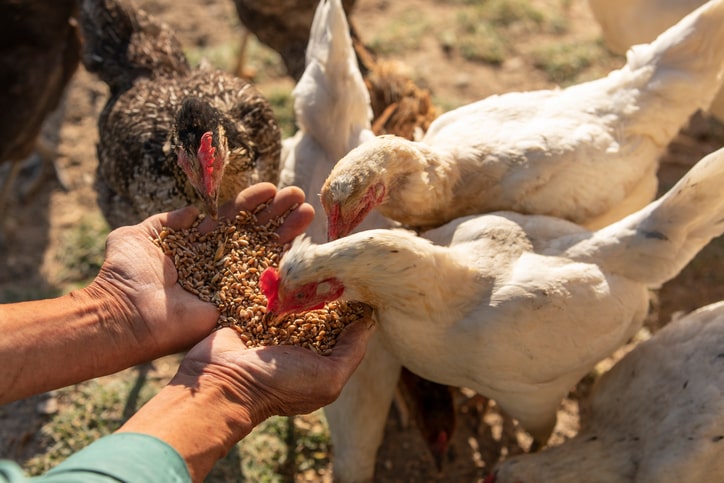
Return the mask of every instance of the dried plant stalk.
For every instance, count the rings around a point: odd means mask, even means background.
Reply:
[[[178,272],[179,282],[185,289],[205,301],[215,304],[220,312],[218,327],[233,327],[247,347],[253,347],[288,344],[304,347],[324,355],[330,354],[339,334],[346,325],[362,317],[369,308],[363,303],[331,302],[321,309],[298,314],[292,314],[277,320],[272,325],[265,319],[267,300],[259,288],[259,277],[266,268],[278,266],[283,249],[274,230],[283,222],[283,216],[272,220],[265,225],[257,225],[254,213],[241,211],[234,220],[221,222],[213,231],[202,234],[197,229],[204,216],[200,216],[190,228],[176,231],[165,226],[152,241],[173,259]]]

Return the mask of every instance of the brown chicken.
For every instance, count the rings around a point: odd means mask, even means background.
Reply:
[[[81,25],[85,43],[82,60],[88,70],[97,74],[110,88],[110,97],[99,119],[98,169],[96,186],[100,206],[111,227],[137,223],[149,215],[197,203],[210,215],[216,216],[217,205],[233,197],[246,186],[261,181],[278,182],[281,135],[270,104],[249,82],[210,67],[191,68],[178,41],[169,27],[124,0],[84,0],[81,4]]]
[[[381,59],[362,42],[363,41],[353,33],[353,44],[364,81],[370,96],[370,103],[373,113],[372,130],[376,135],[391,134],[411,140],[415,139],[425,133],[432,122],[439,114],[432,102],[431,94],[427,89],[419,86],[411,79],[405,66],[398,62]]]
[[[255,35],[259,41],[280,54],[288,74],[297,82],[305,70],[305,53],[309,38],[309,34],[315,10],[320,0],[234,0],[239,19],[246,29],[246,34],[242,41],[241,55],[243,58],[247,39],[246,35],[250,33]],[[356,0],[343,0],[343,6],[346,12],[350,12]],[[242,58],[241,65],[237,70],[240,74],[244,69]]]
[[[403,366],[400,373],[400,379],[398,385],[398,391],[403,400],[402,402],[410,412],[433,459],[438,472],[442,472],[448,451],[450,442],[456,426],[456,414],[454,398],[454,387],[433,382],[416,375]]]
[[[426,131],[437,115],[428,90],[419,87],[412,81],[402,65],[379,58],[364,44],[350,19],[348,19],[349,29],[358,63],[369,92],[373,116],[372,130],[376,134],[393,134],[412,140],[417,133]],[[295,81],[299,81],[305,69],[305,59],[311,26],[318,0],[234,0],[240,20],[247,32],[255,35],[259,41],[276,51],[280,55],[288,73]],[[343,7],[348,17],[354,6],[356,0],[342,0]],[[246,40],[242,42],[240,66],[236,69],[240,76],[244,69],[243,62]]]
[[[77,13],[77,2],[73,0],[6,0],[0,3],[0,79],[0,162],[15,161],[0,191],[0,214],[9,189],[20,167],[19,162],[38,150],[43,161],[52,161],[54,153],[45,146],[39,145],[39,135],[44,121],[48,115],[58,107],[66,86],[79,65],[80,55],[80,38],[75,17]]]

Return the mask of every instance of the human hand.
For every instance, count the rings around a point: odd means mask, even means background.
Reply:
[[[190,227],[198,215],[198,210],[193,206],[150,217],[138,225],[118,228],[109,234],[106,245],[106,259],[96,279],[86,290],[110,301],[111,319],[125,326],[113,328],[119,333],[125,333],[129,327],[139,346],[149,349],[148,357],[152,358],[185,349],[208,334],[215,326],[219,314],[213,304],[201,301],[197,296],[186,291],[177,283],[178,276],[172,260],[164,254],[151,240],[165,226],[178,230]],[[240,210],[251,210],[271,200],[269,206],[257,214],[260,225],[298,205],[277,230],[282,243],[290,241],[304,230],[314,216],[313,208],[304,202],[304,193],[295,186],[278,190],[270,183],[260,183],[243,190],[236,199],[219,208],[219,218],[233,219]],[[199,231],[210,231],[218,224],[208,216],[199,227]]]
[[[368,316],[347,326],[340,335],[330,355],[322,356],[304,348],[293,346],[273,346],[247,349],[233,328],[222,328],[208,336],[190,350],[183,360],[176,375],[165,387],[126,422],[118,431],[148,434],[164,441],[171,446],[184,458],[193,481],[202,481],[216,462],[260,423],[271,415],[290,415],[308,413],[334,401],[364,356],[367,342],[373,332],[371,320]]]
[[[270,346],[259,348],[246,348],[235,331],[230,328],[220,329],[196,345],[188,352],[171,384],[218,385],[233,403],[244,410],[254,426],[273,415],[292,415],[309,413],[336,400],[344,386],[363,358],[367,342],[373,331],[373,323],[369,312],[365,317],[348,325],[340,335],[331,353],[325,356],[319,355],[308,349],[289,345]]]

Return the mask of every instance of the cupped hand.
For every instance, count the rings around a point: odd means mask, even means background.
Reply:
[[[198,216],[198,210],[192,206],[176,211],[155,215],[137,225],[118,228],[109,234],[106,244],[106,259],[98,275],[88,290],[106,295],[112,305],[109,309],[113,314],[112,319],[126,326],[117,328],[122,331],[130,327],[139,347],[149,348],[151,357],[173,353],[187,348],[207,335],[215,326],[219,313],[212,304],[200,300],[197,296],[186,291],[177,283],[178,277],[174,264],[152,241],[164,226],[178,230],[190,227]],[[299,188],[291,187],[278,190],[270,183],[260,183],[244,190],[233,200],[219,208],[219,219],[233,219],[240,210],[253,210],[265,203],[269,204],[257,215],[260,225],[296,207],[277,230],[281,242],[288,242],[303,231],[314,216],[313,208],[304,202],[304,194]],[[218,223],[207,216],[198,229],[210,232]]]
[[[220,329],[192,348],[186,355],[172,384],[177,381],[204,380],[207,385],[210,380],[232,398],[232,402],[247,409],[254,426],[272,415],[292,415],[309,413],[336,400],[345,384],[364,357],[367,342],[374,329],[374,325],[369,315],[347,326],[340,335],[331,353],[325,356],[319,355],[308,349],[295,346],[283,345],[247,349],[232,328]]]

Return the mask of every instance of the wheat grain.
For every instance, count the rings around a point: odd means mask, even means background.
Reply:
[[[198,231],[203,215],[198,218],[190,228],[176,231],[166,226],[151,240],[174,260],[181,286],[205,301],[215,304],[220,313],[217,327],[233,327],[247,347],[255,347],[273,345],[294,345],[304,347],[324,355],[329,354],[342,330],[347,324],[364,316],[369,309],[365,304],[340,301],[331,302],[321,309],[287,316],[273,321],[265,320],[267,299],[259,289],[259,277],[266,268],[278,266],[283,249],[274,230],[283,222],[284,216],[272,220],[264,225],[258,225],[254,213],[243,211],[232,221],[223,221],[212,231],[203,234]]]

